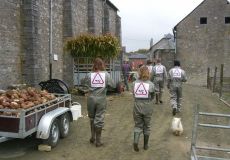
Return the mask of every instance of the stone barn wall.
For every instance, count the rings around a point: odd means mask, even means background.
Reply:
[[[71,56],[64,51],[64,46],[67,39],[85,33],[91,33],[99,35],[103,33],[103,28],[104,4],[104,0],[53,0],[52,25],[53,23],[52,38],[52,43],[53,49],[52,56],[50,56],[49,49],[49,39],[50,35],[49,22],[50,17],[49,10],[49,0],[1,0],[0,7],[0,68],[1,66],[0,75],[0,89],[6,89],[8,85],[22,83],[26,83],[33,86],[37,86],[39,82],[48,80],[50,77],[50,61],[52,64],[52,78],[64,80],[69,86],[73,86],[73,60]],[[117,22],[117,11],[119,10],[108,1],[106,1],[111,17],[106,17],[109,21],[108,32],[112,31],[112,34],[117,35],[121,38],[121,34],[117,32],[121,30],[120,18]]]
[[[227,0],[204,0],[201,4],[186,17],[182,21],[178,23],[174,29],[176,37],[176,58],[180,60],[182,66],[187,72],[190,82],[194,84],[202,85],[206,85],[206,79],[207,67],[214,68],[216,65],[219,69],[221,64],[225,64],[225,68],[224,72],[225,76],[230,76],[230,24],[225,24],[225,17],[230,17],[230,5]],[[207,24],[200,24],[200,17],[207,17]]]

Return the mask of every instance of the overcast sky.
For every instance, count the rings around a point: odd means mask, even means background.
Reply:
[[[149,49],[150,43],[150,39],[153,38],[153,42],[155,43],[161,39],[165,34],[170,33],[172,34],[172,30],[174,26],[186,16],[204,0],[110,0],[119,10],[118,14],[121,18],[122,32],[122,45],[126,47],[126,52],[134,51],[140,49]]]

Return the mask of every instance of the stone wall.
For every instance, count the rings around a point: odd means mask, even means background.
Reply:
[[[99,35],[102,34],[103,27],[104,23],[103,21],[104,15],[104,2],[101,0],[96,0],[95,3],[94,9],[95,13],[94,12],[95,16],[95,34]]]
[[[20,36],[21,32],[21,28],[20,21],[21,23],[20,8],[20,0],[1,0],[0,7],[0,69],[0,88],[6,88],[6,86],[10,83],[8,82],[15,83],[22,83],[21,78],[22,80],[22,68],[21,63],[22,59],[21,44],[21,38]]]
[[[174,50],[160,49],[158,51],[157,49],[154,53],[155,55],[155,59],[159,59],[157,58],[161,59],[161,64],[165,66],[167,71],[168,72],[174,65],[174,60],[175,52]]]
[[[53,0],[52,13],[52,52],[50,55],[50,44],[49,44],[51,32],[49,27],[50,19],[49,6],[50,8],[49,0],[1,0],[0,7],[0,64],[1,68],[0,73],[0,88],[5,89],[8,85],[20,83],[26,83],[33,86],[37,86],[39,82],[48,80],[50,77],[52,78],[64,80],[69,86],[73,86],[73,59],[69,53],[65,53],[64,46],[67,39],[84,33],[103,34],[103,23],[105,5],[103,0]],[[112,21],[109,26],[108,31],[120,36],[122,34],[116,33],[121,29],[116,22],[117,10],[113,8],[113,11],[109,11],[112,16],[107,18]],[[52,70],[52,74],[50,74],[50,67]]]
[[[117,14],[118,13],[114,12],[114,9],[110,7],[109,8],[109,29],[111,30],[109,30],[112,35],[116,35],[116,22],[117,24],[116,20],[117,16],[116,18]]]
[[[176,27],[176,51],[177,59],[181,60],[182,67],[186,70],[189,77],[190,82],[194,84],[205,85],[206,81],[206,77],[207,67],[215,68],[215,66],[220,67],[221,63],[225,65],[225,69],[224,72],[225,76],[230,76],[230,24],[225,24],[225,18],[226,16],[230,17],[230,4],[225,0],[206,0],[179,23]],[[200,17],[207,17],[207,24],[200,24]]]
[[[52,73],[52,78],[59,79],[63,80],[63,50],[64,46],[63,41],[63,0],[55,0],[53,4],[53,25],[53,34],[52,38],[53,40],[52,45],[53,49],[52,64],[52,69],[53,75]],[[57,59],[53,58],[57,55]],[[43,43],[45,43],[44,41]]]
[[[52,7],[52,24],[53,26],[51,31],[49,27],[50,18],[49,7],[49,1],[45,0],[25,0],[21,3],[22,31],[22,49],[24,54],[23,57],[23,81],[28,84],[35,86],[38,85],[39,82],[48,80],[51,75],[51,78],[62,79],[63,73],[63,62],[62,58],[63,50],[63,16],[63,0],[56,0]],[[49,47],[50,33],[52,32],[52,52],[50,55],[50,45]],[[50,76],[50,69],[53,72]],[[54,61],[54,56],[58,57]],[[50,64],[53,66],[50,68]]]
[[[72,5],[73,25],[72,23],[73,29],[73,36],[76,36],[83,33],[87,33],[88,31],[88,24],[87,26],[88,14],[87,9],[88,4],[86,0],[75,0]]]
[[[121,17],[117,15],[116,18],[116,38],[117,36],[120,41],[120,44],[122,44],[122,36],[121,23]]]

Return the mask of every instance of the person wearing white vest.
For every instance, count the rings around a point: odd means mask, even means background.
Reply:
[[[174,62],[174,66],[173,68],[169,70],[168,79],[167,88],[169,89],[170,95],[170,101],[172,109],[172,112],[173,116],[177,114],[176,113],[181,111],[182,92],[182,82],[186,82],[187,80],[186,74],[184,70],[180,68],[180,61],[176,60]]]
[[[155,86],[156,92],[156,104],[161,103],[163,103],[162,98],[163,91],[164,87],[164,84],[167,80],[167,72],[165,66],[161,64],[161,60],[159,59],[156,60],[156,65],[153,67],[152,78],[153,81]]]
[[[101,141],[101,135],[102,129],[104,125],[104,119],[107,102],[106,101],[106,95],[107,89],[109,86],[113,88],[115,88],[115,86],[108,72],[105,71],[105,67],[104,63],[100,58],[96,58],[94,61],[92,72],[87,74],[86,78],[88,89],[89,87],[89,95],[87,98],[87,105],[88,117],[90,118],[90,122],[91,134],[90,143],[94,144],[95,141],[96,147],[99,147],[103,145]]]
[[[151,77],[152,72],[153,68],[152,61],[151,60],[147,60],[146,66],[147,66],[149,70],[150,76]]]
[[[133,116],[135,124],[134,127],[134,140],[133,145],[134,151],[138,152],[139,150],[138,145],[140,134],[143,133],[144,135],[144,150],[148,150],[148,143],[150,132],[150,127],[151,117],[153,112],[153,108],[152,101],[154,97],[154,90],[155,92],[154,84],[149,80],[150,76],[149,70],[146,66],[142,66],[140,69],[139,75],[139,79],[134,82],[133,83],[133,91],[134,101]]]

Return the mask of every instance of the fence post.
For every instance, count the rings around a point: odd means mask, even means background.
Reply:
[[[215,92],[216,84],[216,77],[217,71],[217,67],[215,65],[215,68],[213,80],[213,86],[212,90],[213,88],[212,92]]]
[[[223,74],[224,64],[221,64],[220,75],[220,84],[219,97],[220,99],[222,97],[222,93],[223,83]]]
[[[210,68],[208,66],[207,71],[207,88],[210,89]]]

